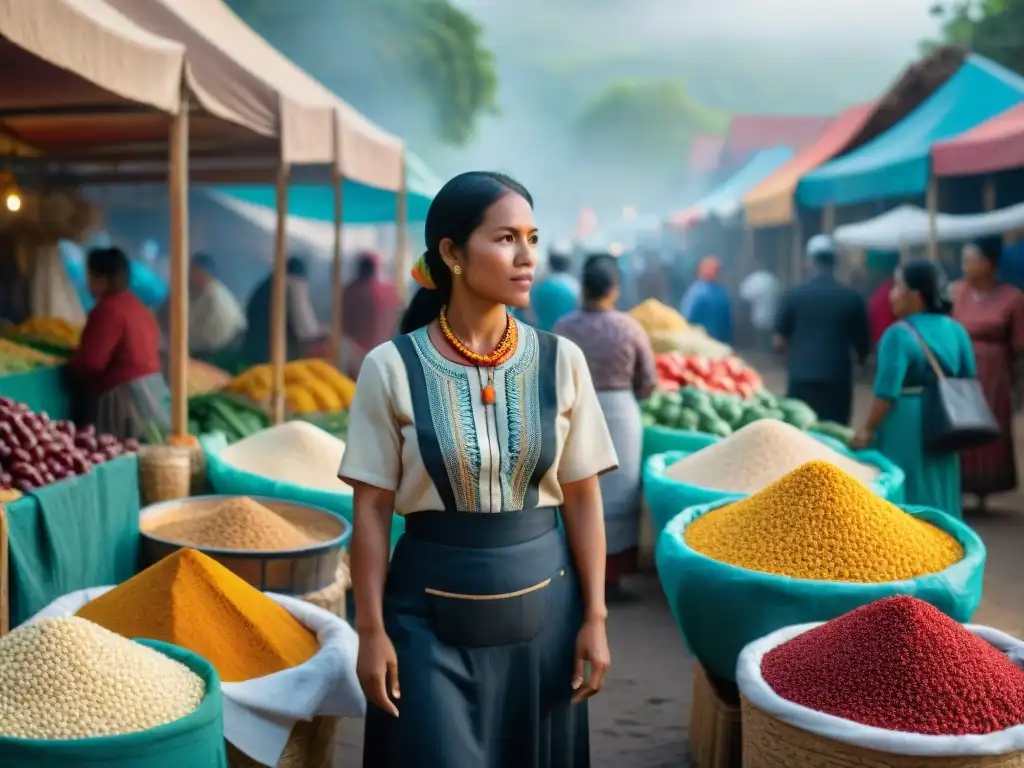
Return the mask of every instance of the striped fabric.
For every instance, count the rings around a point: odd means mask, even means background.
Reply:
[[[108,390],[98,398],[95,423],[98,431],[111,434],[121,439],[133,438],[142,439],[150,423],[155,423],[164,433],[170,429],[170,394],[168,386],[162,374],[152,374]]]

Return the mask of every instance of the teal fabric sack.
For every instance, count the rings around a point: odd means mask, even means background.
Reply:
[[[227,464],[219,456],[228,445],[224,434],[216,433],[199,438],[206,458],[208,480],[216,493],[221,494],[260,496],[276,498],[323,508],[342,517],[351,524],[353,520],[352,511],[352,493],[344,491],[333,492],[325,490],[309,488],[260,476]],[[396,514],[392,520],[391,539],[392,550],[404,531],[404,519]]]
[[[90,473],[39,488],[6,506],[9,538],[10,614],[12,627],[19,625],[62,595],[84,588],[120,583],[132,577],[137,571],[140,542],[139,513],[138,459],[134,456],[123,456],[94,467]]]
[[[742,569],[701,555],[687,546],[683,538],[686,526],[703,515],[740,497],[734,496],[709,504],[690,507],[671,520],[658,539],[656,551],[657,571],[672,612],[691,651],[713,675],[730,680],[734,679],[737,657],[746,644],[785,626],[829,620],[880,598],[899,594],[910,595],[933,605],[958,622],[969,622],[981,599],[986,551],[981,539],[964,524],[941,511],[925,507],[901,506],[907,513],[927,521],[950,534],[963,545],[965,558],[941,572],[903,581],[867,584],[805,580]]]
[[[651,515],[656,536],[663,530],[669,521],[683,510],[695,505],[708,504],[734,494],[730,492],[698,486],[678,481],[666,476],[665,471],[668,467],[697,451],[716,442],[722,438],[706,436],[707,444],[691,450],[675,450],[653,455],[645,459],[643,471],[643,490],[644,498]],[[901,469],[877,451],[869,450],[852,452],[837,441],[827,436],[814,433],[808,433],[837,452],[863,463],[877,467],[881,472],[872,484],[872,489],[879,495],[895,504],[903,504],[905,476]]]
[[[211,665],[200,657],[179,647],[151,640],[135,640],[184,664],[201,677],[206,684],[206,697],[194,712],[176,721],[139,733],[74,740],[40,741],[0,737],[0,764],[5,768],[149,768],[169,768],[174,765],[190,768],[224,768],[228,766],[223,730],[223,703],[219,677]]]
[[[642,455],[644,459],[652,455],[669,451],[684,451],[692,453],[713,443],[720,438],[716,436],[700,432],[674,429],[660,426],[645,426],[643,434]]]

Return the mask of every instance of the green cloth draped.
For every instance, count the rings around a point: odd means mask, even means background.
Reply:
[[[72,418],[73,402],[68,388],[65,382],[66,370],[64,365],[40,368],[30,372],[0,377],[0,396],[7,397],[24,404],[35,412],[46,411],[51,418],[56,420]]]
[[[97,466],[88,474],[43,487],[6,506],[8,524],[11,626],[18,626],[60,596],[79,589],[121,583],[136,573],[140,543],[139,522],[140,501],[138,483],[138,459],[134,456],[125,456]]]

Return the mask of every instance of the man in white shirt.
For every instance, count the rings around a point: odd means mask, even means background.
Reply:
[[[739,287],[739,294],[742,300],[749,304],[751,309],[751,321],[755,331],[757,350],[762,351],[770,351],[773,331],[781,287],[779,280],[762,265],[743,280]]]
[[[200,253],[193,257],[190,268],[189,342],[192,353],[199,358],[208,358],[233,348],[240,343],[247,326],[245,315],[238,301],[222,282],[215,277],[214,262],[209,255]]]

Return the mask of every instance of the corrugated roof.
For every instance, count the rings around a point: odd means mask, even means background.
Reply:
[[[801,152],[750,191],[745,198],[745,217],[748,224],[757,227],[783,226],[791,223],[794,213],[794,193],[801,178],[815,168],[846,151],[850,143],[859,133],[875,109],[874,102],[853,107],[842,112],[819,139]]]
[[[693,174],[704,174],[711,173],[717,169],[726,141],[724,136],[713,134],[700,134],[693,137],[690,146],[687,164],[687,171]]]
[[[834,120],[834,116],[741,115],[737,115],[732,118],[727,134],[722,161],[733,164],[746,162],[755,152],[774,147],[784,146],[796,151],[800,151],[814,142],[825,132]]]
[[[931,153],[933,173],[938,176],[958,176],[990,173],[1024,166],[1024,103],[1009,110],[961,135],[934,145]]]

